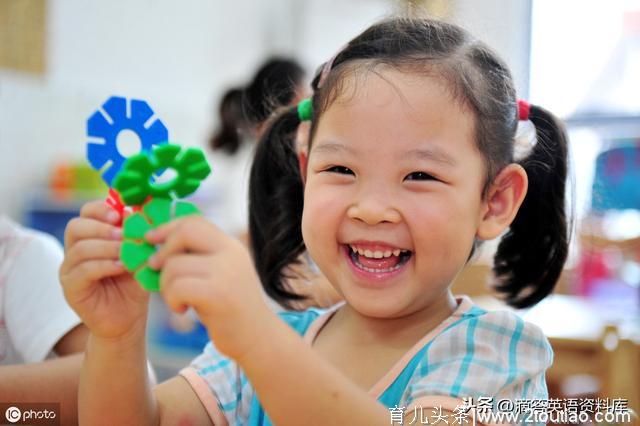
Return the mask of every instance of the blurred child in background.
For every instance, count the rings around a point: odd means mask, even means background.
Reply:
[[[0,216],[0,402],[59,402],[61,410],[61,424],[75,424],[77,420],[77,390],[82,357],[89,332],[64,299],[57,272],[63,258],[63,251],[58,241],[50,235],[21,227],[6,217]]]
[[[250,83],[244,88],[233,87],[223,95],[219,108],[219,125],[208,143],[213,152],[211,160],[216,172],[209,179],[205,191],[211,191],[214,201],[206,212],[207,216],[227,232],[237,237],[247,245],[249,241],[247,219],[248,215],[247,192],[249,170],[255,146],[270,118],[280,108],[295,104],[305,96],[304,79],[305,73],[302,67],[294,59],[280,58],[271,58],[260,67]],[[302,256],[300,264],[291,266],[288,281],[289,287],[304,298],[293,303],[291,307],[295,309],[303,309],[308,306],[328,307],[341,299],[306,256]]]

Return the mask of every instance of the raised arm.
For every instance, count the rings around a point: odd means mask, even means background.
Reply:
[[[124,425],[190,425],[194,424],[203,425],[211,424],[206,411],[191,388],[183,378],[176,377],[153,388],[148,374],[144,336],[144,331],[131,329],[132,332],[115,339],[90,336],[81,375],[78,401],[80,424],[101,425],[119,424]]]
[[[259,400],[273,422],[279,425],[309,425],[346,424],[389,425],[389,411],[374,398],[347,378],[336,368],[318,354],[266,306],[257,276],[248,252],[239,242],[226,236],[214,225],[199,217],[188,217],[171,223],[148,233],[146,237],[150,242],[162,245],[156,256],[149,261],[150,265],[162,268],[161,293],[170,308],[180,313],[190,306],[195,309],[220,353],[236,361],[244,371],[256,392]]]
[[[209,424],[206,412],[183,378],[176,378],[160,385],[154,390],[148,373],[145,334],[148,310],[149,294],[143,290],[124,269],[118,260],[121,241],[120,230],[114,225],[118,220],[117,215],[102,202],[93,202],[84,206],[80,217],[70,221],[65,234],[65,258],[60,269],[60,279],[68,303],[82,319],[90,332],[81,369],[78,392],[78,416],[80,424],[107,425]]]
[[[113,225],[118,222],[118,215],[102,202],[90,202],[82,208],[80,217],[70,221],[65,233],[65,257],[60,270],[60,278],[67,301],[80,317],[90,332],[80,377],[79,392],[79,419],[82,424],[155,424],[155,408],[147,375],[145,344],[145,330],[148,307],[148,294],[141,289],[118,261],[121,241],[120,229]]]

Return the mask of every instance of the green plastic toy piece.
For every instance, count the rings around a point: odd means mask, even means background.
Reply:
[[[149,155],[143,153],[130,157],[124,164],[122,169],[114,179],[113,186],[120,194],[125,205],[141,205],[150,195],[154,198],[181,198],[193,193],[199,186],[202,180],[210,174],[211,169],[202,150],[194,147],[182,149],[179,145],[170,144],[155,146]],[[173,169],[177,174],[171,181],[160,183],[154,183],[152,175],[164,169]]]
[[[160,283],[160,272],[149,267],[146,262],[158,249],[143,238],[148,231],[177,218],[200,213],[196,206],[187,202],[177,202],[164,198],[155,198],[143,206],[142,211],[131,215],[124,220],[123,229],[124,240],[120,252],[120,259],[127,270],[133,273],[134,277],[143,288],[148,291],[159,291]]]

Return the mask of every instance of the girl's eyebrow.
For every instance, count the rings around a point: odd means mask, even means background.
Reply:
[[[457,163],[454,158],[440,148],[435,147],[431,148],[413,149],[406,152],[402,155],[402,158],[429,160],[450,165],[455,167]],[[312,147],[312,152],[317,153],[347,153],[355,155],[355,151],[349,146],[336,142],[322,142]]]
[[[416,157],[420,159],[429,160],[447,164],[455,167],[457,164],[454,158],[444,151],[439,148],[435,147],[434,148],[420,149],[414,149],[406,152],[403,156],[405,158],[414,158]]]
[[[312,148],[312,152],[319,153],[338,153],[345,152],[351,154],[355,154],[355,150],[349,146],[336,142],[320,142]]]

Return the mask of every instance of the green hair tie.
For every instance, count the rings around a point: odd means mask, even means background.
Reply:
[[[311,98],[306,98],[298,103],[297,109],[299,120],[302,122],[311,120],[313,115],[313,109],[312,102]]]

